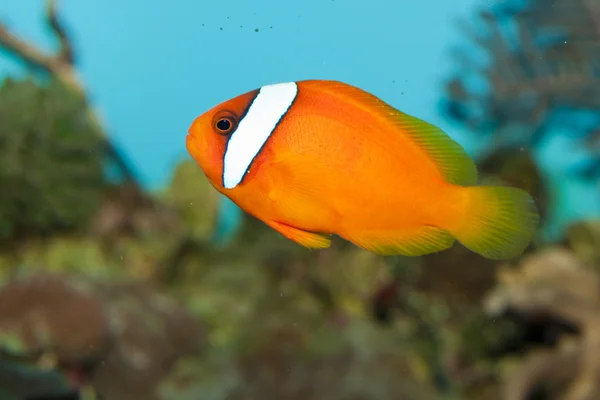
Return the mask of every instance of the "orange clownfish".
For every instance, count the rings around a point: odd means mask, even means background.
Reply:
[[[539,216],[533,200],[527,192],[513,187],[476,186],[477,172],[475,165],[463,148],[437,127],[399,111],[373,95],[358,88],[338,81],[306,80],[267,85],[219,104],[193,120],[186,138],[186,147],[217,191],[228,197],[242,209],[293,241],[309,248],[325,248],[330,246],[329,235],[334,234],[376,254],[418,256],[447,249],[457,240],[471,250],[489,259],[511,258],[522,253],[529,244],[538,224]]]

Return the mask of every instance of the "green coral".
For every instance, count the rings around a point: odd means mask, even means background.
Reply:
[[[30,79],[18,80],[6,78],[0,87],[0,204],[0,240],[7,240],[23,234],[46,234],[57,229],[76,228],[84,225],[97,209],[104,182],[104,165],[103,138],[88,116],[86,103],[83,98],[55,80],[42,85]]]

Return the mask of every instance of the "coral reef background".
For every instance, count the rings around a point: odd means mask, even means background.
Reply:
[[[564,129],[565,153],[578,148],[578,162],[563,176],[597,187],[600,174],[600,3],[587,0],[533,0],[526,2],[506,1],[474,11],[476,23],[464,26],[465,40],[448,61],[459,71],[447,77],[440,109],[444,117],[486,143],[475,154],[482,181],[522,187],[534,195],[544,221],[539,234],[521,258],[504,262],[486,260],[457,244],[448,251],[417,258],[379,257],[338,239],[325,251],[307,251],[243,213],[239,231],[226,242],[215,244],[224,204],[195,163],[187,158],[176,165],[164,189],[151,191],[143,184],[129,158],[115,143],[90,101],[90,94],[77,71],[73,38],[55,3],[49,0],[44,19],[59,47],[55,53],[40,50],[0,22],[1,54],[19,60],[30,72],[25,76],[8,76],[0,83],[0,398],[8,400],[80,399],[213,400],[277,399],[318,400],[440,399],[507,400],[590,400],[600,398],[600,220],[589,216],[545,235],[562,203],[538,150],[558,128]]]

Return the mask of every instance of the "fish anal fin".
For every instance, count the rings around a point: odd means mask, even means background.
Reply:
[[[419,256],[444,250],[450,248],[455,241],[454,237],[445,231],[434,226],[422,226],[413,228],[404,228],[400,230],[360,231],[350,233],[341,236],[360,247],[380,255],[392,255]]]
[[[317,80],[305,82],[314,82],[321,90],[325,90],[332,95],[342,94],[345,100],[350,102],[369,111],[373,111],[382,118],[392,122],[417,145],[427,153],[434,163],[442,176],[448,183],[465,186],[475,185],[477,178],[477,170],[475,164],[461,145],[456,142],[439,128],[418,118],[406,114],[398,110],[377,97],[357,87],[339,81]]]
[[[274,221],[267,221],[266,224],[289,239],[307,248],[328,248],[331,244],[331,240],[324,235],[307,231],[293,227]]]

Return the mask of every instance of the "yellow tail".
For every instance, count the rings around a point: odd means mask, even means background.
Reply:
[[[460,188],[466,198],[463,213],[448,230],[454,237],[466,247],[489,259],[506,259],[518,256],[528,247],[539,223],[539,215],[532,197],[523,190],[511,187],[496,187],[475,186]]]

